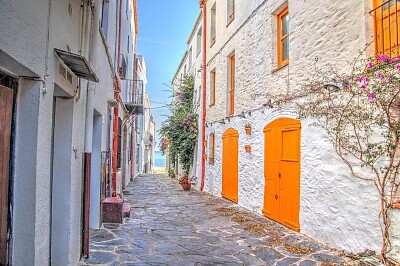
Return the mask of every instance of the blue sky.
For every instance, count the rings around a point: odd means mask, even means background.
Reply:
[[[170,88],[162,84],[170,84],[172,79],[187,48],[186,42],[199,11],[199,7],[198,0],[138,0],[138,20],[139,32],[137,42],[137,55],[144,55],[147,68],[147,77],[148,81],[147,88],[152,107],[152,114],[156,123],[157,131],[160,127],[162,121],[166,119],[165,115],[169,114],[168,108],[159,108],[165,105],[161,103],[169,103],[171,94]],[[159,150],[159,138],[157,135],[157,150]]]

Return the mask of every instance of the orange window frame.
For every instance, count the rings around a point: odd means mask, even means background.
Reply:
[[[215,146],[215,137],[214,133],[210,133],[209,139],[210,138],[209,142],[210,142],[209,159],[209,164],[214,164],[214,160]]]
[[[228,111],[228,115],[233,115],[234,113],[234,103],[235,99],[234,95],[235,87],[235,55],[231,55],[233,56],[230,56],[230,77],[229,96],[229,100]]]
[[[282,23],[283,25],[282,19],[284,15],[288,14],[289,11],[288,7],[286,7],[278,14],[277,18],[278,32],[277,36],[277,40],[278,62],[278,67],[281,67],[285,65],[289,64],[289,57],[285,59],[283,59],[283,40],[287,38],[289,38],[289,30],[286,35],[282,35]]]
[[[400,29],[398,25],[398,21],[400,16],[400,3],[390,5],[386,3],[387,0],[382,1],[380,0],[374,0],[373,3],[374,17],[373,15],[374,25],[374,38],[375,54],[384,54],[388,56],[394,57],[400,55]]]
[[[215,68],[212,72],[211,70],[211,82],[210,99],[210,106],[214,105],[215,103],[216,86],[216,73]]]

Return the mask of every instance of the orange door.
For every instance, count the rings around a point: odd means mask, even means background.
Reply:
[[[375,10],[374,15],[375,39],[375,46],[377,54],[384,54],[388,56],[394,57],[399,55],[400,31],[399,18],[400,20],[400,4],[396,1],[378,0],[374,0],[374,6]]]
[[[297,231],[300,231],[299,220],[300,198],[300,130],[301,128],[300,121],[286,118],[282,118],[274,121],[264,128],[264,141],[265,149],[264,170],[265,182],[264,205],[263,213],[270,218]]]
[[[0,86],[0,265],[7,265],[7,232],[8,208],[9,204],[8,202],[9,172],[10,146],[11,130],[12,113],[13,99],[13,90],[2,86]]]
[[[221,195],[226,198],[236,203],[238,202],[238,137],[239,137],[238,133],[234,128],[230,128],[223,134],[223,138],[222,175],[222,190]]]

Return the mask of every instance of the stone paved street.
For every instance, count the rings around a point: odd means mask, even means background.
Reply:
[[[325,266],[336,265],[360,265],[356,262],[342,257],[336,251],[330,250],[303,235],[286,228],[260,215],[249,212],[226,200],[217,198],[198,191],[183,191],[176,179],[171,179],[163,175],[145,175],[138,177],[128,188],[129,194],[124,197],[132,205],[131,218],[126,218],[124,225],[105,224],[103,229],[91,231],[90,257],[80,265],[181,265],[185,266],[194,265],[275,265],[279,266],[292,265],[306,266],[321,265]]]

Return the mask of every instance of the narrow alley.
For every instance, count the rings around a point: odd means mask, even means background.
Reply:
[[[351,265],[349,258],[343,258],[336,252],[326,248],[305,236],[280,225],[262,216],[248,211],[228,201],[195,190],[183,191],[176,179],[172,179],[164,175],[140,175],[127,188],[125,198],[132,206],[130,219],[126,218],[124,224],[104,224],[102,229],[91,231],[90,246],[90,257],[83,265],[186,265],[290,265],[310,266],[315,265]]]

